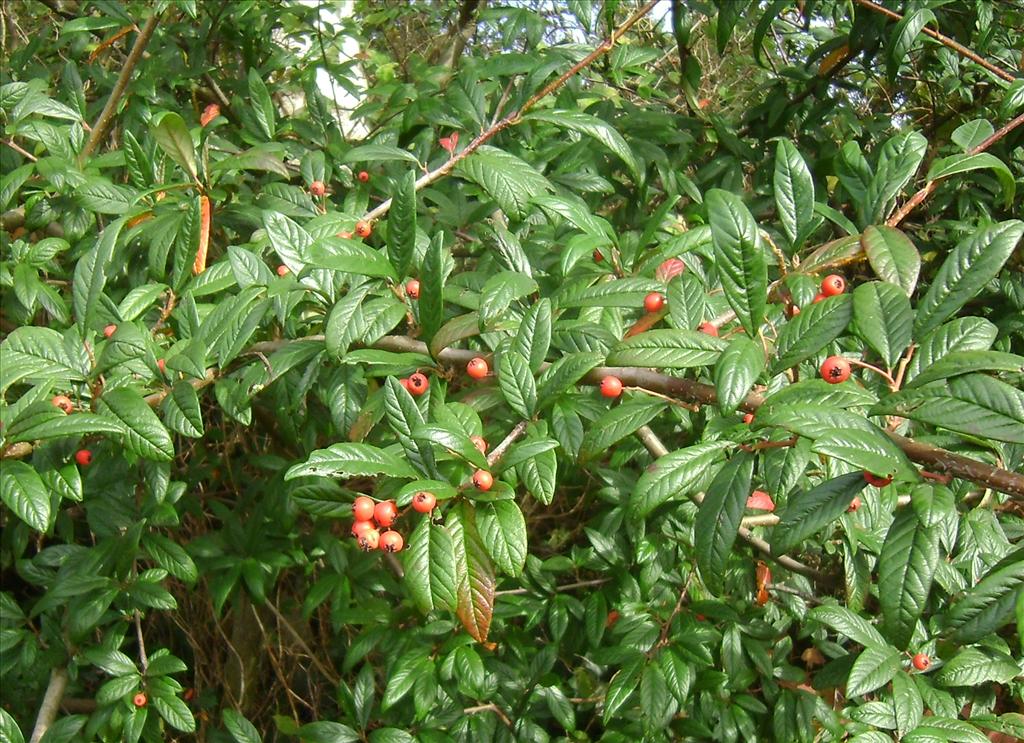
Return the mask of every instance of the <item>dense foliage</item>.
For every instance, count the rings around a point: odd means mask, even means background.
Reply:
[[[314,3],[180,0],[24,0],[3,5],[0,170],[0,394],[0,653],[0,741],[424,741],[549,740],[1008,741],[1024,735],[1024,221],[1024,11],[1018,3],[981,0],[779,0],[397,2]]]

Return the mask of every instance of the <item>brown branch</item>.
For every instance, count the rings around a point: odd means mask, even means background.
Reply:
[[[926,26],[920,32],[938,41],[945,46],[955,51],[962,56],[975,62],[993,74],[1009,82],[1014,82],[1016,78],[1010,73],[989,62],[967,47],[933,29]],[[884,15],[892,20],[899,21],[903,19],[902,15],[877,4],[871,0],[854,0],[858,5]]]
[[[29,743],[38,743],[55,720],[58,710],[69,680],[67,669],[64,667],[52,668],[49,682],[44,695]]]
[[[107,134],[113,122],[114,117],[134,70],[141,58],[143,53],[159,22],[159,13],[154,13],[148,20],[138,36],[109,97],[101,113],[93,126],[89,139],[79,156],[79,164],[83,163],[93,152]]]
[[[500,460],[507,450],[526,430],[528,423],[527,421],[519,421],[509,433],[491,452],[487,457],[488,466],[492,468]]]

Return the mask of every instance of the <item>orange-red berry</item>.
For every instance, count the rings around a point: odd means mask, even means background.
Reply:
[[[372,551],[378,548],[380,540],[380,532],[375,528],[370,528],[363,531],[358,537],[358,544],[363,551]]]
[[[486,361],[480,357],[476,357],[467,363],[467,373],[471,378],[479,380],[485,378],[489,372],[489,367]]]
[[[414,510],[420,513],[428,513],[432,512],[436,505],[436,498],[433,493],[426,491],[420,491],[415,494],[412,501],[412,505]]]
[[[316,197],[320,197],[324,196],[326,192],[326,188],[325,184],[321,181],[317,180],[318,181],[313,181],[310,185],[309,190],[311,194]]]
[[[616,398],[621,395],[623,387],[621,380],[617,377],[613,376],[607,376],[602,379],[600,386],[600,391],[603,396],[610,398]]]
[[[719,335],[719,331],[717,327],[711,322],[704,322],[698,327],[699,331],[706,334],[711,336],[718,337]]]
[[[357,520],[352,523],[351,531],[352,535],[358,539],[366,531],[374,528],[374,524],[368,520]]]
[[[604,257],[600,250],[596,249],[593,252],[593,258],[594,262],[599,263],[603,261]]]
[[[748,413],[743,416],[743,423],[748,424],[752,423],[754,419],[754,413]]]
[[[813,298],[812,303],[817,303],[822,301],[826,299],[827,297],[824,293],[819,293]]]
[[[132,701],[134,706],[138,708],[146,707],[148,700],[147,695],[141,692],[136,694],[135,694]]]
[[[52,404],[60,409],[66,414],[70,413],[73,409],[73,403],[66,395],[56,395],[51,400]]]
[[[850,504],[847,509],[847,513],[854,513],[858,511],[862,504],[862,501],[859,495],[853,498]]]
[[[420,295],[420,282],[415,279],[410,279],[405,286],[406,295],[412,299],[418,299]]]
[[[913,667],[919,671],[926,671],[931,665],[931,658],[926,654],[922,653],[918,653],[913,656],[912,661]]]
[[[863,475],[866,482],[871,485],[879,488],[884,487],[891,483],[893,478],[891,477],[880,477],[866,471],[864,471]]]
[[[398,514],[396,504],[392,501],[388,500],[377,503],[374,509],[373,518],[379,526],[388,527],[392,525]]]
[[[404,545],[404,541],[401,535],[397,532],[392,530],[388,530],[381,535],[379,539],[379,547],[384,551],[393,553],[401,551]]]
[[[652,292],[647,294],[644,300],[644,308],[646,312],[651,313],[659,312],[664,305],[664,298],[659,292]]]
[[[475,435],[470,437],[470,439],[473,443],[476,448],[483,454],[487,452],[488,445],[486,441],[482,436],[477,436]]]
[[[427,377],[421,373],[415,373],[408,378],[408,389],[411,394],[415,396],[419,396],[425,393],[429,385],[429,381]]]
[[[366,171],[360,171],[357,176],[359,181],[365,183],[369,181],[370,177],[369,173]]]
[[[83,449],[76,452],[75,459],[79,465],[84,467],[90,465],[92,459],[92,455],[90,451],[85,449]]]
[[[372,498],[364,495],[360,495],[353,501],[353,516],[358,521],[368,521],[373,518],[375,510],[375,503]]]
[[[760,510],[771,512],[775,510],[775,505],[773,500],[768,493],[762,490],[754,490],[748,498],[746,503],[746,507],[751,509]]]
[[[486,491],[490,490],[493,484],[493,478],[491,474],[484,470],[477,470],[472,477],[472,482],[477,489],[481,491]]]
[[[822,281],[821,288],[821,293],[827,296],[835,296],[841,294],[845,291],[846,285],[845,279],[841,276],[836,274],[830,274]]]
[[[276,272],[279,277],[283,277],[287,275],[290,271],[290,270],[286,265],[282,264],[277,267]]]
[[[850,377],[851,371],[851,367],[848,361],[844,358],[840,356],[833,356],[826,359],[820,369],[821,377],[827,382],[831,384],[836,384],[844,382]]]
[[[368,222],[361,220],[355,224],[355,233],[362,238],[366,238],[370,236],[372,232],[372,227]]]
[[[116,332],[117,328],[117,324],[109,324],[103,328],[103,335],[108,339]]]
[[[159,358],[156,363],[159,370],[161,374],[166,374],[166,362],[164,358]]]

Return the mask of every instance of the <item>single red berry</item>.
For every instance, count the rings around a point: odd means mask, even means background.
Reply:
[[[623,388],[623,385],[620,379],[614,376],[607,376],[602,379],[600,387],[600,391],[603,396],[610,398],[616,398],[620,396]]]
[[[408,388],[411,394],[415,396],[419,396],[425,393],[429,385],[429,381],[426,376],[421,373],[415,373],[408,378]]]
[[[405,286],[406,295],[412,299],[418,299],[420,295],[420,282],[415,279],[410,279]]]
[[[481,436],[471,436],[470,438],[476,448],[483,454],[487,452],[488,445],[485,439]]]
[[[366,238],[370,236],[372,232],[372,227],[368,222],[361,220],[355,224],[355,231],[358,236],[362,238]]]
[[[361,495],[356,497],[353,503],[353,515],[356,521],[369,521],[374,515],[376,505],[372,498],[364,495]]]
[[[108,339],[116,332],[117,328],[117,324],[109,324],[103,328],[103,335]]]
[[[600,250],[596,249],[593,252],[593,258],[594,262],[599,263],[603,261],[604,257]]]
[[[276,272],[279,277],[283,277],[287,275],[290,271],[290,270],[286,265],[282,264],[277,267]]]
[[[409,382],[409,378],[403,378],[398,381],[407,391],[412,392]]]
[[[884,487],[891,483],[893,478],[891,477],[880,477],[866,471],[864,471],[863,475],[866,482],[871,485],[879,488]]]
[[[685,271],[686,266],[685,262],[677,258],[670,258],[660,264],[655,273],[656,278],[661,281],[666,282],[679,275]]]
[[[825,360],[820,369],[821,377],[827,382],[831,384],[836,384],[844,382],[850,377],[851,371],[851,367],[848,361],[844,358],[840,356],[831,356]]]
[[[324,196],[326,192],[326,188],[325,184],[321,181],[317,180],[318,181],[313,181],[310,185],[309,190],[311,194],[316,197],[320,197]]]
[[[433,493],[426,491],[420,491],[415,494],[412,501],[412,505],[414,510],[420,513],[428,513],[432,512],[436,505],[436,498]]]
[[[374,509],[373,518],[379,526],[388,527],[392,525],[398,514],[396,504],[392,501],[388,500],[377,503]]]
[[[362,532],[358,538],[358,544],[362,550],[368,552],[377,549],[380,541],[380,532],[375,528],[369,528]]]
[[[157,360],[157,366],[161,374],[166,374],[166,363],[165,359],[161,358]]]
[[[73,409],[73,403],[66,395],[56,395],[51,400],[52,404],[60,409],[66,414],[70,413]]]
[[[365,183],[369,181],[370,177],[369,173],[366,171],[360,171],[357,176],[359,181]]]
[[[754,413],[748,413],[743,416],[743,423],[748,424],[752,423],[754,419]]]
[[[606,628],[610,629],[613,628],[620,618],[620,611],[614,610],[609,611],[606,620]]]
[[[922,672],[927,670],[931,664],[931,658],[926,654],[922,653],[918,653],[913,656],[912,661],[914,668]]]
[[[148,700],[147,695],[141,692],[136,694],[135,694],[132,701],[135,707],[139,708],[146,707]]]
[[[384,551],[392,553],[401,551],[404,545],[404,541],[400,533],[393,530],[388,530],[381,535],[379,541],[380,548]]]
[[[647,294],[644,300],[644,309],[649,313],[655,313],[662,309],[664,305],[664,298],[659,292],[654,292]]]
[[[92,459],[92,455],[90,451],[85,449],[83,449],[76,452],[75,457],[76,462],[81,466],[85,467],[91,464]]]
[[[841,294],[845,291],[846,285],[845,279],[841,276],[836,274],[830,274],[822,281],[821,288],[821,293],[827,296],[833,296]]]
[[[352,535],[358,539],[368,530],[374,528],[373,522],[366,520],[357,520],[352,523],[351,531]]]
[[[775,505],[773,500],[767,492],[760,490],[754,490],[748,498],[746,503],[746,507],[751,509],[771,512],[775,510]]]
[[[718,337],[719,333],[718,328],[711,322],[704,322],[698,327],[699,331],[706,334],[711,336]]]
[[[484,470],[477,470],[472,477],[473,484],[478,490],[486,492],[486,491],[490,490],[493,484],[493,478],[491,474]]]
[[[822,301],[826,299],[827,297],[824,293],[819,293],[813,298],[812,303],[817,303]]]
[[[847,513],[855,513],[861,507],[862,503],[860,496],[854,496],[854,497],[847,509]]]
[[[467,373],[471,378],[479,380],[485,378],[489,372],[489,367],[486,361],[480,357],[476,357],[467,363]]]

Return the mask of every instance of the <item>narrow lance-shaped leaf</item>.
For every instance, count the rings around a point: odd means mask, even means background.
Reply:
[[[766,362],[763,348],[759,344],[744,336],[738,336],[731,341],[729,346],[721,355],[715,367],[714,378],[720,411],[725,415],[734,411],[750,391],[754,383],[764,369]]]
[[[917,622],[923,613],[939,558],[939,531],[922,525],[913,509],[901,509],[889,529],[879,557],[879,602],[882,612],[886,636],[897,647],[906,648],[913,634]]]
[[[467,631],[477,642],[486,642],[494,610],[495,577],[494,568],[477,527],[474,505],[464,500],[448,512],[446,526],[452,536],[456,582],[457,615]]]
[[[704,582],[713,593],[720,593],[724,586],[725,565],[737,535],[745,504],[750,492],[755,458],[750,452],[739,452],[725,464],[708,488],[698,511],[694,526],[694,542],[698,569]]]
[[[780,139],[776,149],[774,177],[774,191],[776,206],[782,228],[793,250],[799,246],[799,242],[811,232],[814,216],[814,186],[809,169],[794,144],[789,139]]]
[[[395,191],[392,196],[392,204],[388,216],[388,254],[400,278],[408,275],[415,251],[416,225],[416,208],[415,173],[410,169],[397,179]]]
[[[749,336],[754,337],[763,320],[767,301],[767,263],[761,246],[756,223],[749,211],[738,196],[720,189],[711,189],[706,198],[715,252],[715,263],[720,276],[725,296]]]

